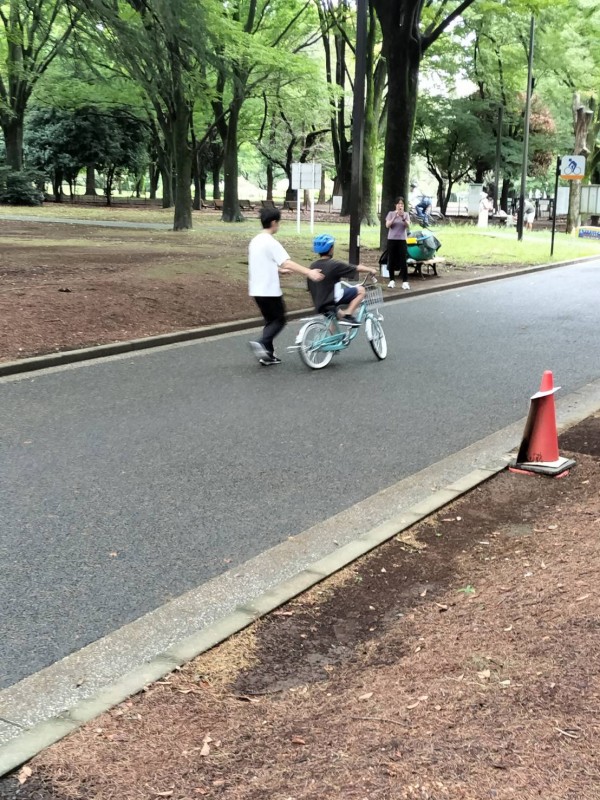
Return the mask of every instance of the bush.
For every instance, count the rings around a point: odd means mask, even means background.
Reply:
[[[8,167],[0,167],[0,204],[31,206],[42,205],[44,198],[43,193],[39,190],[38,185],[43,179],[42,175],[35,171],[26,169],[22,171],[17,171],[13,170]]]

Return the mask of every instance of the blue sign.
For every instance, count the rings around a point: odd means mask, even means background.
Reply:
[[[579,238],[596,239],[600,239],[600,228],[596,227],[581,227],[579,230]]]

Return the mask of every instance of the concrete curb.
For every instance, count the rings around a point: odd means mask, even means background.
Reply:
[[[0,363],[0,377],[37,371],[54,367],[169,345],[252,329],[264,324],[261,317],[245,319],[125,341],[50,354],[14,361]],[[599,260],[600,254],[567,261],[521,268],[498,274],[481,276],[452,282],[447,284],[427,287],[413,294],[384,296],[384,302],[412,299],[419,296],[501,280],[507,278]],[[312,307],[288,312],[288,319],[295,320],[314,313]]]
[[[492,458],[485,467],[473,470],[373,528],[263,593],[239,606],[220,620],[182,639],[171,647],[101,689],[97,693],[55,716],[35,724],[0,747],[0,777],[15,769],[44,749],[50,746],[83,725],[169,673],[243,629],[255,621],[333,574],[380,545],[402,533],[505,469],[512,457],[511,453],[503,452]],[[560,401],[560,433],[600,410],[600,380],[576,390]]]
[[[378,546],[408,529],[504,469],[510,459],[506,455],[492,468],[474,470],[449,486],[434,493],[428,498],[367,532],[251,601],[205,629],[188,637],[98,692],[94,697],[84,700],[61,714],[36,725],[0,747],[0,777],[15,769],[41,751],[73,732],[79,727],[112,708],[156,681],[250,625],[258,619],[340,570]]]

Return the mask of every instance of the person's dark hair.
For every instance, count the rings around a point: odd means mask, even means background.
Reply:
[[[401,202],[404,204],[405,204],[405,200],[403,196],[400,196],[395,199],[394,204],[395,205]]]
[[[279,209],[273,208],[262,208],[260,211],[260,218],[263,229],[270,229],[272,222],[279,222],[281,218],[281,213]]]

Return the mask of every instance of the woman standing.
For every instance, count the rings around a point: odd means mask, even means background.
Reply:
[[[404,198],[398,197],[395,204],[395,210],[388,213],[385,222],[388,233],[387,239],[388,249],[388,261],[389,281],[388,288],[395,288],[395,274],[398,269],[402,280],[402,289],[409,290],[407,263],[407,234],[410,224],[410,216],[405,210]]]

